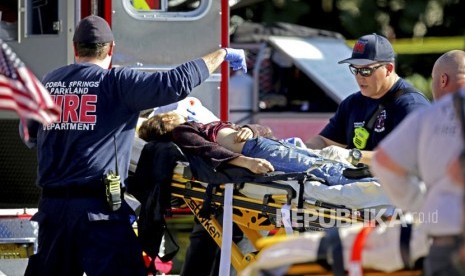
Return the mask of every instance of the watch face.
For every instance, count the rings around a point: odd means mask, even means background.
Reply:
[[[352,158],[357,159],[355,160],[360,160],[362,156],[361,151],[356,149],[353,149],[351,152]]]

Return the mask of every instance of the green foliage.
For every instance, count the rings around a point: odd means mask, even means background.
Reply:
[[[381,28],[377,21],[373,19],[377,11],[376,1],[368,0],[340,0],[335,2],[337,2],[337,6],[340,12],[339,15],[341,23],[344,27],[346,31],[355,37],[361,36],[367,33],[371,33],[375,32]],[[370,17],[365,16],[369,13]]]
[[[377,0],[335,0],[344,34],[348,33],[349,39],[359,37],[367,33],[376,32],[382,34],[390,39],[399,38],[421,38],[429,36],[446,36],[463,35],[465,24],[459,11],[465,9],[465,2],[456,0]]]
[[[254,22],[269,22],[282,21],[299,24],[305,26],[338,32],[348,39],[348,43],[351,47],[355,40],[363,35],[375,32],[385,36],[391,41],[398,56],[396,70],[401,76],[411,78],[417,87],[431,94],[427,79],[429,78],[434,61],[439,55],[453,49],[465,49],[465,23],[463,19],[465,8],[465,0],[319,0],[258,0],[249,2],[255,3],[241,9],[232,10],[232,14]]]
[[[465,20],[462,19],[465,8],[465,1],[461,0],[319,0],[254,0],[248,5],[244,4],[241,9],[232,7],[231,15],[237,15],[246,20],[257,22],[272,22],[281,21],[298,24],[310,27],[339,32],[349,39],[355,39],[365,34],[377,32],[391,39],[406,38],[418,38],[436,36],[463,36],[465,29]]]
[[[432,95],[431,86],[432,79],[430,78],[432,77],[426,78],[419,74],[415,73],[414,74],[405,78],[405,79],[415,87],[421,91],[429,100],[433,99]]]

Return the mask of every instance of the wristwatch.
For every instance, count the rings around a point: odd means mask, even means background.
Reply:
[[[349,153],[349,157],[348,159],[351,164],[355,166],[359,163],[362,157],[362,152],[358,149],[354,149],[356,148],[352,149],[351,149]]]

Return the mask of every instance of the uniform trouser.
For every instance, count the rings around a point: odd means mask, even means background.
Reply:
[[[93,198],[45,198],[40,201],[38,211],[31,219],[38,222],[39,229],[38,240],[38,250],[36,254],[30,257],[25,275],[69,276],[81,275],[85,272],[87,276],[116,275],[148,275],[142,256],[142,251],[132,227],[130,220],[132,210],[124,203],[118,211],[110,211],[105,199]]]
[[[310,169],[311,174],[324,180],[327,185],[333,185],[346,184],[356,182],[370,182],[376,180],[371,177],[360,178],[354,180],[343,176],[343,170],[348,167],[342,163],[325,160],[320,156],[306,149],[300,148],[284,141],[278,141],[262,137],[257,138],[251,139],[246,141],[242,150],[242,154],[250,157],[266,159],[271,163],[276,171],[291,172],[302,172]]]
[[[424,264],[424,276],[456,276],[463,275],[456,268],[453,263],[453,258],[452,257],[457,251],[461,245],[460,239],[458,237],[455,243],[437,245],[433,242],[430,248],[429,253],[425,259]]]

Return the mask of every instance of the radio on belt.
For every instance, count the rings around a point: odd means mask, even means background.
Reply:
[[[118,173],[117,148],[115,135],[113,136],[114,140],[115,156],[115,174],[110,169],[109,173],[105,174],[104,179],[105,188],[106,192],[106,199],[109,206],[112,211],[118,210],[121,206],[122,199],[121,192],[121,182],[120,177]]]

